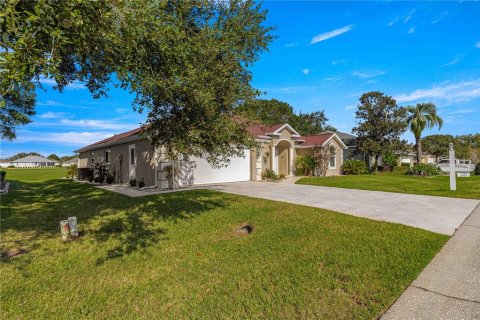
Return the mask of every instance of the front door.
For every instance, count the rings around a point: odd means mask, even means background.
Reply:
[[[289,174],[289,148],[286,146],[280,146],[278,150],[278,173],[279,175],[284,174],[282,175],[288,176]]]
[[[129,145],[129,180],[134,179],[136,179],[136,153],[135,144],[131,144],[133,145]]]

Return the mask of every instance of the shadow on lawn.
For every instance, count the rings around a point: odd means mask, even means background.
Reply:
[[[77,183],[66,180],[52,180],[32,183],[15,181],[15,185],[22,186],[1,200],[1,223],[3,232],[12,230],[20,233],[20,239],[14,239],[1,245],[0,250],[11,249],[15,247],[26,247],[30,250],[34,249],[39,239],[52,237],[60,239],[59,221],[63,220],[70,216],[76,216],[79,224],[79,228],[86,237],[92,236],[95,241],[114,247],[107,250],[106,256],[98,259],[96,264],[101,264],[107,260],[120,257],[145,248],[154,244],[163,239],[167,239],[165,225],[165,221],[173,221],[191,219],[207,211],[226,206],[225,195],[206,190],[197,190],[193,192],[184,191],[162,195],[154,195],[137,198],[132,198],[119,194],[99,189],[87,184]]]

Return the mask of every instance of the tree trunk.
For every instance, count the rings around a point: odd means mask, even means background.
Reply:
[[[417,157],[417,164],[420,164],[421,163],[422,151],[421,141],[418,137],[416,140],[416,144],[417,150],[416,149]]]

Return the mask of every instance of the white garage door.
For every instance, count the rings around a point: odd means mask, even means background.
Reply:
[[[245,151],[245,157],[239,157],[231,158],[229,165],[220,169],[212,168],[206,160],[198,158],[190,158],[196,163],[196,167],[193,170],[193,184],[197,185],[202,184],[222,183],[226,182],[249,181],[250,179],[250,151]]]

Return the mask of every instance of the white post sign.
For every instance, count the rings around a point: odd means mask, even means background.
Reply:
[[[450,190],[454,191],[455,189],[456,191],[456,181],[455,162],[455,152],[453,147],[453,143],[450,143],[449,154],[449,166],[450,186]]]

